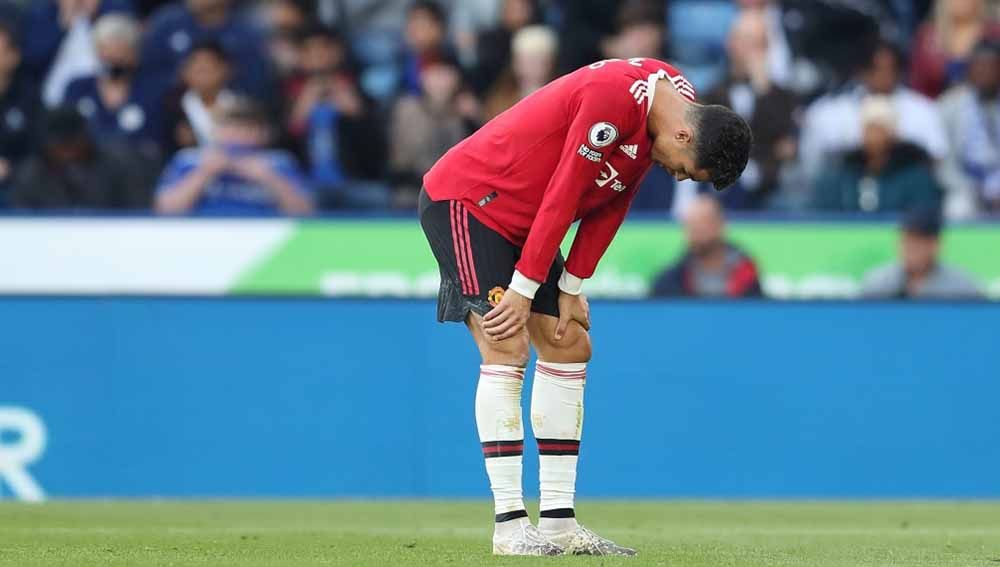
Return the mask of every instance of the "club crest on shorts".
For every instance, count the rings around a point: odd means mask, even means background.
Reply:
[[[489,303],[491,307],[495,307],[499,304],[503,297],[505,292],[504,288],[498,286],[491,289],[488,293],[487,298]]]
[[[614,125],[608,122],[598,122],[591,127],[588,134],[588,141],[591,146],[597,148],[608,146],[614,142],[618,136],[618,130]]]

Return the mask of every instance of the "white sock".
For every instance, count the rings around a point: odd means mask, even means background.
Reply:
[[[531,415],[533,430],[539,447],[540,509],[539,527],[544,532],[552,534],[568,531],[576,527],[574,503],[576,472],[583,420],[583,401],[586,376],[586,363],[552,363],[539,361],[536,365],[531,402]]]
[[[485,460],[486,468],[494,498],[496,523],[508,522],[512,525],[517,524],[516,520],[527,517],[522,494],[523,425],[521,411],[521,399],[524,372],[524,368],[502,365],[482,365],[476,394],[475,409],[477,427]]]

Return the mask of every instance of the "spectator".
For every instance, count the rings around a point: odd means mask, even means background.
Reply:
[[[4,205],[13,174],[21,162],[34,150],[33,135],[38,126],[37,121],[40,115],[41,106],[37,91],[31,81],[18,71],[21,61],[21,56],[14,30],[0,23],[0,208]]]
[[[313,211],[311,190],[292,155],[284,151],[268,149],[269,134],[267,114],[255,104],[241,97],[221,102],[215,112],[215,139],[213,144],[202,148],[181,150],[163,172],[156,191],[155,208],[159,214],[213,213],[259,214],[280,213],[298,215],[307,214]]]
[[[476,40],[476,64],[470,78],[471,86],[476,93],[481,94],[488,91],[511,65],[511,53],[513,38],[518,31],[539,21],[539,8],[536,0],[503,0],[499,22],[496,27],[482,32]]]
[[[388,206],[389,193],[386,187],[372,182],[382,176],[386,153],[384,125],[378,118],[371,101],[362,94],[355,80],[348,50],[340,35],[330,28],[316,26],[306,30],[302,35],[300,57],[301,74],[286,82],[286,99],[293,102],[289,123],[290,134],[307,159],[313,181],[319,189],[325,207],[367,208]]]
[[[264,7],[264,16],[269,34],[268,46],[271,60],[274,65],[280,79],[284,79],[294,74],[297,69],[299,53],[298,48],[299,36],[307,24],[309,16],[300,0],[273,0]]]
[[[421,75],[424,69],[444,59],[454,59],[450,49],[446,43],[446,15],[440,5],[433,1],[419,0],[409,8],[405,28],[405,47],[402,59],[400,72],[404,94],[419,94],[422,82]]]
[[[1000,25],[988,18],[986,10],[985,0],[937,0],[934,9],[933,20],[923,24],[917,32],[912,48],[911,83],[915,89],[929,97],[936,98],[949,86],[957,82],[964,76],[968,59],[976,45],[983,39],[1000,39]]]
[[[664,14],[660,7],[642,2],[638,3],[625,4],[618,14],[618,33],[602,42],[602,50],[606,58],[628,59],[633,58],[663,58],[665,39]]]
[[[422,75],[422,96],[404,96],[397,103],[393,111],[390,159],[395,185],[394,205],[401,208],[415,208],[423,176],[444,153],[470,133],[472,129],[469,119],[461,114],[457,101],[462,95],[462,79],[457,64],[442,61],[427,67]]]
[[[149,186],[139,163],[127,152],[98,145],[89,133],[85,118],[73,107],[58,107],[47,114],[41,136],[41,152],[25,161],[17,171],[12,196],[12,204],[18,208],[41,209],[136,209],[149,207]]]
[[[558,38],[552,30],[544,26],[529,26],[517,32],[512,41],[513,58],[510,69],[505,72],[490,91],[484,104],[484,119],[489,120],[503,112],[524,98],[544,86],[554,78],[556,59],[558,52]]]
[[[398,36],[398,31],[404,27],[406,18],[406,6],[410,0],[398,0],[373,2],[372,0],[311,0],[315,6],[319,21],[325,25],[343,29],[349,29],[361,35],[365,36],[384,30],[393,30]]]
[[[227,55],[219,44],[208,42],[199,45],[192,49],[182,66],[181,75],[182,87],[167,101],[167,141],[166,146],[171,153],[176,149],[209,144],[213,141],[213,113],[217,105],[234,97],[235,93],[227,86],[231,76],[231,66]]]
[[[840,164],[829,168],[818,180],[814,194],[814,205],[817,209],[835,211],[887,212],[908,210],[916,208],[936,209],[940,207],[941,191],[936,181],[926,152],[914,144],[898,140],[896,134],[899,117],[890,99],[884,96],[871,96],[863,102],[861,112],[863,138],[860,149],[847,153]]]
[[[898,50],[889,44],[879,43],[861,74],[861,84],[849,88],[846,92],[822,98],[811,105],[806,112],[800,140],[800,157],[807,176],[813,180],[829,160],[840,153],[859,146],[861,142],[861,121],[859,117],[862,100],[868,95],[884,95],[890,97],[896,115],[907,117],[898,124],[898,137],[919,146],[935,160],[945,159],[948,151],[947,139],[941,119],[933,102],[899,83],[903,57]]]
[[[93,135],[102,140],[116,139],[132,144],[141,154],[159,162],[162,158],[159,146],[162,136],[161,118],[163,93],[143,79],[139,71],[138,50],[141,33],[139,23],[129,16],[121,14],[108,14],[98,19],[94,26],[93,37],[100,64],[99,75],[76,79],[70,83],[65,93],[65,103],[76,107],[89,121]]]
[[[951,89],[939,99],[939,107],[948,131],[951,150],[939,173],[947,190],[946,211],[949,218],[969,218],[979,211],[981,202],[986,210],[1000,211],[1000,135],[996,132],[1000,122],[1000,42],[982,42],[970,56],[967,80]]]
[[[982,293],[977,283],[963,271],[939,261],[941,221],[936,212],[917,210],[905,216],[901,229],[898,261],[872,270],[865,276],[862,286],[862,297],[871,299],[982,299]]]
[[[569,73],[603,58],[600,47],[602,39],[613,35],[620,2],[611,2],[596,0],[565,0],[558,3],[561,10],[560,43],[560,50],[557,74]]]
[[[688,249],[676,263],[661,273],[655,280],[652,293],[653,297],[717,297],[742,298],[763,296],[756,266],[752,258],[726,239],[723,213],[720,203],[711,195],[700,195],[690,204],[685,217],[685,227]]]
[[[723,105],[732,108],[750,124],[754,139],[751,160],[737,184],[720,196],[726,208],[763,208],[777,187],[782,166],[794,158],[796,147],[794,118],[797,106],[796,98],[792,93],[773,83],[771,75],[769,38],[767,24],[762,12],[755,10],[744,10],[738,16],[732,27],[727,45],[729,63],[728,78],[704,98],[705,103]]]
[[[985,211],[996,212],[1000,211],[1000,117],[1000,45],[994,43],[982,45],[974,59],[969,74],[969,84],[972,89],[962,100],[959,106],[956,127],[957,136],[955,149],[962,172],[971,183],[975,193]]]
[[[466,68],[474,67],[477,61],[477,50],[479,43],[478,38],[496,27],[501,19],[505,1],[501,0],[467,0],[451,3],[449,7],[449,26],[452,42],[455,47],[461,63]]]
[[[206,43],[216,43],[229,55],[233,64],[233,82],[240,90],[265,100],[271,95],[270,64],[267,56],[265,39],[236,8],[232,0],[185,0],[174,4],[168,4],[156,12],[150,19],[142,52],[142,64],[156,71],[156,80],[163,84],[171,84],[176,72],[195,46]]]
[[[750,14],[761,19],[767,46],[766,68],[768,77],[771,83],[783,88],[788,89],[792,87],[793,79],[793,73],[796,67],[783,24],[785,17],[780,3],[776,0],[738,0],[744,14]],[[804,89],[809,88],[809,84],[804,84],[800,87]]]
[[[39,81],[44,80],[42,91],[43,99],[49,107],[62,103],[65,89],[71,81],[79,77],[92,75],[97,72],[99,64],[91,36],[93,23],[97,18],[110,13],[132,13],[130,0],[37,0],[32,2],[26,14],[24,23],[23,52],[26,71]]]

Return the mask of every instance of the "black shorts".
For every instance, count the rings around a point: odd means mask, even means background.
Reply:
[[[498,303],[510,282],[521,253],[521,249],[490,228],[480,222],[458,201],[432,201],[422,189],[419,200],[419,212],[421,225],[439,266],[441,280],[438,299],[438,320],[464,322],[471,311],[483,316]],[[553,263],[546,281],[538,288],[532,303],[532,312],[558,317],[558,281],[563,270],[564,260],[560,252]]]

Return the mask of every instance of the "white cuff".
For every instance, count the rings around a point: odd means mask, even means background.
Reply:
[[[582,291],[582,287],[584,280],[570,273],[564,268],[559,280],[558,285],[559,289],[564,293],[571,295],[579,295]]]
[[[530,299],[533,299],[538,288],[540,287],[541,283],[528,278],[516,270],[515,270],[511,281],[508,288],[513,290],[519,294]]]

